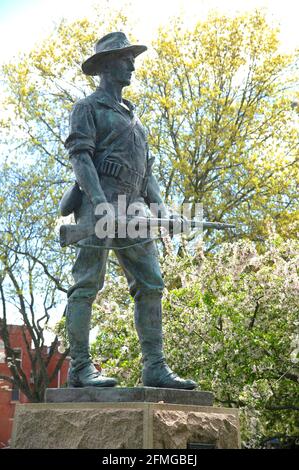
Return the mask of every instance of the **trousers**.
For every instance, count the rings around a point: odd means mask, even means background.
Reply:
[[[67,325],[72,361],[72,369],[78,370],[90,362],[88,343],[92,304],[97,294],[102,288],[104,283],[109,246],[122,248],[132,244],[132,246],[114,251],[127,280],[130,294],[138,305],[145,299],[149,302],[161,298],[164,286],[159,263],[157,247],[154,240],[141,240],[142,244],[134,239],[118,238],[101,240],[94,235],[80,242],[72,272],[74,283],[68,291]],[[126,195],[127,205],[138,201],[140,194],[139,190],[108,176],[102,176],[101,184],[108,201],[115,205],[119,194]],[[75,215],[77,223],[95,223],[94,210],[87,197],[83,195],[82,204]],[[104,245],[106,249],[101,249]],[[95,248],[90,246],[100,247]]]
[[[93,302],[98,291],[103,287],[106,269],[106,264],[109,251],[109,245],[115,246],[120,249],[114,251],[127,279],[130,293],[134,299],[138,298],[145,293],[155,293],[162,294],[164,284],[162,279],[158,257],[158,251],[154,240],[141,240],[141,243],[133,239],[124,238],[118,239],[118,238],[102,240],[94,235],[80,242],[81,247],[78,249],[75,263],[72,270],[72,274],[75,282],[68,291],[68,297],[69,301],[82,300]],[[117,199],[120,194],[126,196],[127,205],[137,202],[140,198],[139,191],[111,177],[102,176],[101,183],[108,202],[116,206]],[[83,201],[76,215],[76,223],[86,223],[95,222],[94,210],[87,197],[83,194]],[[129,248],[121,249],[129,244]],[[99,248],[92,248],[89,246],[98,246]],[[100,248],[106,246],[104,250]]]

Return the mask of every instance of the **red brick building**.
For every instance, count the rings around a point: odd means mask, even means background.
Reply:
[[[14,388],[10,382],[2,380],[0,382],[0,448],[6,447],[11,436],[15,407],[16,403],[25,403],[29,401],[25,395],[16,388]],[[8,327],[11,346],[14,350],[19,352],[21,366],[29,382],[31,374],[31,364],[29,355],[26,349],[25,342],[22,333],[24,331],[22,326],[16,325],[9,325]],[[65,384],[67,379],[67,373],[69,365],[69,359],[66,359],[56,377],[50,384],[50,388],[58,388]],[[6,360],[3,341],[0,338],[0,375],[12,376]],[[57,351],[53,356],[49,364],[48,370],[50,376],[57,363],[62,355]],[[25,335],[30,345],[31,339],[29,332],[25,330]],[[45,355],[47,352],[47,347],[45,347]]]

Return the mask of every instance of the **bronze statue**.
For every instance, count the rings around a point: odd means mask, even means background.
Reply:
[[[65,195],[61,203],[61,209],[63,216],[74,211],[76,223],[82,225],[95,225],[98,219],[95,210],[98,205],[107,202],[116,205],[119,195],[125,195],[127,203],[137,202],[145,207],[157,202],[160,212],[153,215],[163,218],[170,218],[168,211],[163,202],[157,182],[152,172],[153,159],[149,158],[148,146],[144,129],[135,114],[132,103],[122,98],[122,89],[130,84],[134,66],[135,58],[146,50],[146,45],[131,45],[124,33],[115,32],[106,35],[97,42],[95,49],[96,53],[82,64],[82,69],[85,74],[100,77],[100,84],[94,93],[76,103],[70,116],[70,133],[65,144],[69,154],[77,182]],[[75,263],[72,271],[75,282],[68,292],[67,321],[67,329],[70,345],[71,363],[68,382],[69,387],[83,387],[87,386],[106,387],[115,386],[117,382],[114,378],[105,377],[99,373],[92,363],[89,352],[89,337],[91,310],[96,294],[103,286],[109,246],[113,246],[120,265],[126,276],[130,292],[135,302],[135,323],[141,346],[143,360],[142,381],[145,386],[169,388],[194,389],[197,385],[194,381],[181,379],[167,366],[163,352],[162,335],[162,318],[161,299],[164,286],[160,270],[155,241],[149,238],[139,243],[131,244],[127,238],[101,239],[94,234],[89,234],[80,242]],[[181,220],[179,214],[171,217]]]

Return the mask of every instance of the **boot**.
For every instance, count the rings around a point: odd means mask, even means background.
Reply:
[[[163,353],[162,326],[162,318],[161,297],[157,296],[145,296],[135,301],[135,324],[141,346],[143,358],[143,362],[142,381],[145,386],[165,388],[184,389],[192,390],[198,386],[193,380],[186,380],[182,379],[171,370],[166,363],[165,357]]]
[[[90,386],[97,387],[108,387],[115,386],[117,383],[116,379],[102,376],[100,372],[93,365],[89,351],[89,339],[91,308],[91,303],[80,301],[75,302],[73,301],[68,304],[66,320],[67,330],[70,345],[71,365],[68,375],[68,387],[86,387]]]

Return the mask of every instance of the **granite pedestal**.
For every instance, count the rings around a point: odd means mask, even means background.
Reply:
[[[45,403],[17,405],[14,422],[12,441],[12,448],[39,448],[44,449],[57,448],[114,449],[185,449],[195,445],[219,448],[239,448],[240,444],[238,410],[225,408],[213,407],[213,395],[209,392],[150,388],[152,387],[122,388],[96,388],[88,387],[73,389],[47,389]]]

